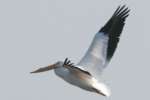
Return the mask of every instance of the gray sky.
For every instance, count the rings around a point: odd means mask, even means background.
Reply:
[[[150,62],[149,64],[150,39],[149,21],[150,15],[148,10],[150,9],[149,0],[101,0],[1,0],[0,3],[0,64],[0,100],[61,100],[59,99],[67,100],[71,99],[72,100],[84,99],[89,100],[106,100],[106,98],[90,92],[84,91],[65,82],[56,76],[53,71],[45,73],[32,75],[28,73],[35,69],[55,62],[58,60],[63,60],[68,57],[77,63],[86,51],[94,35],[105,23],[111,16],[119,4],[125,4],[129,6],[131,10],[130,15],[127,20],[118,48],[111,62],[105,71],[105,75],[106,83],[111,87],[112,95],[108,100],[146,100],[150,99],[149,93],[150,89],[150,80],[148,76],[150,76]]]

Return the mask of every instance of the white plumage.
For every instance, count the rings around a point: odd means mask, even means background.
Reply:
[[[99,80],[101,74],[103,70],[108,64],[112,57],[117,47],[118,41],[119,43],[119,38],[123,29],[124,23],[129,14],[129,10],[130,11],[125,5],[123,6],[119,6],[113,15],[110,19],[96,34],[88,50],[85,55],[78,64],[74,65],[71,61],[66,58],[64,62],[60,61],[52,65],[47,66],[39,69],[32,72],[30,73],[37,73],[47,71],[53,69],[57,75],[67,82],[71,84],[79,87],[86,90],[100,94],[104,96],[110,96],[111,93],[107,86]]]
[[[106,59],[107,51],[108,37],[103,34],[105,33],[100,32],[102,33],[97,33],[94,38],[93,41],[85,55],[78,64],[78,65],[84,67],[82,68],[88,71],[92,74],[96,76],[96,75],[101,74],[102,68],[103,70],[106,66],[106,61],[107,63]]]

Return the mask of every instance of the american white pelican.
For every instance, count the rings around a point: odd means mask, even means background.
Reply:
[[[86,90],[100,94],[104,96],[110,96],[110,91],[106,85],[99,80],[100,75],[103,70],[108,64],[112,57],[114,53],[116,48],[119,41],[119,38],[123,29],[125,22],[126,18],[128,17],[129,13],[130,10],[124,5],[118,7],[110,19],[96,34],[88,50],[85,55],[78,64],[74,65],[76,64],[71,63],[71,61],[66,58],[65,61],[59,61],[52,65],[47,66],[39,69],[32,72],[30,73],[37,73],[47,71],[53,69],[57,75],[67,82],[71,84],[79,87]]]

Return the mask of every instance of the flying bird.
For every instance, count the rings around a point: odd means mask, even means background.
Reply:
[[[113,56],[114,53],[117,47],[118,41],[119,43],[120,36],[124,26],[126,18],[129,16],[130,9],[124,5],[118,7],[112,16],[108,21],[96,34],[91,44],[86,53],[80,61],[76,64],[72,63],[67,57],[64,61],[59,61],[51,65],[45,66],[47,67],[40,68],[30,73],[36,73],[48,71],[53,69],[57,76],[61,77],[62,79],[71,84],[86,90],[89,91],[97,93],[104,96],[109,97],[111,94],[110,89],[101,81],[99,79],[101,75],[101,74],[108,64]]]

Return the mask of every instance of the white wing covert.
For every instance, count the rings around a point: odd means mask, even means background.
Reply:
[[[119,6],[113,15],[110,19],[100,30],[95,36],[88,50],[84,56],[81,60],[77,65],[82,67],[84,70],[88,71],[93,75],[99,75],[102,71],[107,65],[107,64],[111,59],[116,49],[117,45],[119,41],[119,38],[123,29],[125,23],[124,23],[129,14],[129,10],[130,11],[125,5],[121,7]]]
[[[105,60],[106,62],[105,58],[106,60],[106,53],[107,49],[108,37],[105,36],[104,33],[97,33],[94,38],[91,45],[90,46],[88,50],[85,55],[79,63],[78,65],[84,67],[83,69],[88,71],[90,72],[94,72],[94,74],[96,74],[95,72],[99,71],[98,72],[97,74],[99,74],[105,65],[106,64]]]

